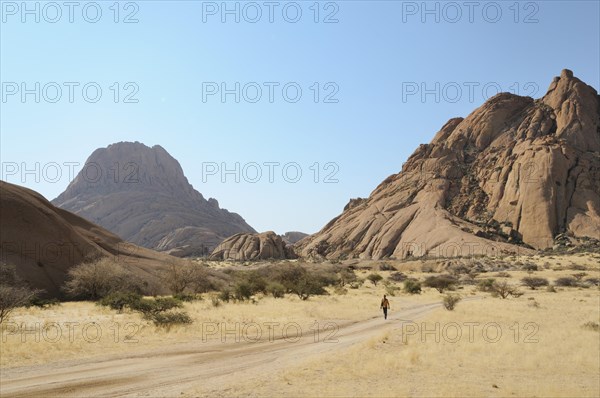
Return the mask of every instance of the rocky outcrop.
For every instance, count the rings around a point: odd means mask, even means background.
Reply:
[[[109,256],[125,266],[142,281],[153,282],[158,286],[159,274],[170,264],[177,264],[185,260],[179,259],[125,242],[110,232],[74,214],[54,206],[39,194],[31,190],[8,183],[0,181],[0,261],[15,267],[17,276],[32,287],[44,290],[45,296],[60,297],[64,294],[60,290],[70,268],[83,262]]]
[[[282,237],[270,231],[258,234],[249,234],[247,233],[237,234],[223,241],[213,252],[210,257],[211,260],[256,260],[279,259],[292,259],[297,257],[290,245],[285,243]]]
[[[138,142],[122,142],[94,151],[81,171],[62,194],[52,201],[56,206],[66,209],[102,226],[126,240],[145,247],[167,252],[179,256],[199,256],[208,254],[224,239],[239,232],[256,232],[239,215],[220,208],[218,202],[211,198],[207,200],[189,184],[179,163],[160,146],[148,147]]]
[[[411,256],[452,256],[517,252],[552,247],[555,236],[562,233],[578,237],[600,238],[600,100],[596,90],[574,77],[571,71],[565,70],[552,82],[545,97],[536,100],[507,93],[498,94],[468,116],[448,121],[429,144],[420,146],[403,166],[402,171],[389,177],[378,186],[367,199],[352,199],[343,212],[319,232],[299,242],[298,252],[305,256],[327,257],[404,258]]]

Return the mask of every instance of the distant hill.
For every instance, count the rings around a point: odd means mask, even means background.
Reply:
[[[287,232],[281,236],[285,243],[292,244],[292,245],[303,239],[309,235],[305,233],[296,231],[289,231],[291,232]]]
[[[450,119],[428,144],[421,145],[404,164],[401,172],[388,177],[365,199],[352,199],[340,215],[325,225],[321,231],[299,242],[297,250],[302,256],[314,257],[404,258],[414,256],[456,256],[524,252],[552,247],[558,235],[586,239],[600,239],[600,99],[595,89],[573,76],[571,71],[565,70],[554,79],[544,97],[536,99],[503,93],[494,96],[465,118]]]
[[[199,256],[209,254],[223,239],[240,232],[256,232],[239,215],[220,208],[217,200],[211,198],[207,200],[189,184],[178,161],[159,145],[150,147],[138,142],[120,142],[94,151],[87,160],[85,166],[62,194],[51,202],[56,205],[100,225],[124,239],[144,247],[166,252],[178,256]]]

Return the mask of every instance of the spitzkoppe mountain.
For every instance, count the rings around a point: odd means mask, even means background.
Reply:
[[[180,256],[208,255],[223,239],[240,232],[256,232],[239,215],[220,208],[218,202],[211,198],[207,200],[189,184],[178,161],[159,145],[150,147],[138,142],[119,142],[93,152],[80,172],[63,193],[51,202],[57,206],[72,212],[102,226],[123,239],[141,246]]]
[[[297,250],[301,255],[318,257],[403,258],[411,256],[450,256],[525,251],[552,247],[557,235],[600,240],[600,101],[597,91],[577,78],[568,70],[563,70],[560,76],[554,78],[545,96],[536,100],[507,93],[499,93],[465,118],[455,118],[446,123],[429,144],[421,145],[402,167],[402,171],[385,179],[366,199],[352,199],[341,214],[331,221],[319,232],[297,243]]]
[[[163,286],[159,283],[160,273],[170,264],[178,264],[184,260],[127,243],[112,233],[74,214],[54,206],[38,193],[23,187],[0,181],[0,253],[1,261],[14,267],[18,276],[32,287],[44,290],[45,295],[55,297],[63,296],[61,288],[66,279],[68,270],[75,265],[105,257],[111,257],[128,268],[141,281],[154,282],[156,286]]]

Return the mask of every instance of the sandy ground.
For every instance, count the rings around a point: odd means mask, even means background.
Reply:
[[[218,340],[206,341],[199,340],[194,342],[167,346],[128,356],[113,354],[91,360],[73,360],[61,363],[4,369],[1,374],[1,394],[6,397],[59,396],[179,396],[181,392],[199,385],[206,389],[227,396],[229,390],[221,388],[232,378],[237,382],[249,381],[294,365],[299,359],[306,360],[314,359],[324,355],[331,356],[360,342],[368,340],[406,321],[415,320],[440,307],[439,301],[434,303],[415,305],[393,313],[386,322],[380,317],[339,326],[339,328],[322,330],[317,334],[315,330],[291,331],[284,336],[274,332],[273,339],[267,335],[260,342],[244,341],[236,342],[233,335],[224,342]]]

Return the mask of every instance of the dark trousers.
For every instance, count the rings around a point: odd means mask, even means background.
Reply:
[[[388,308],[384,307],[383,306],[384,319],[387,319],[387,312]]]

